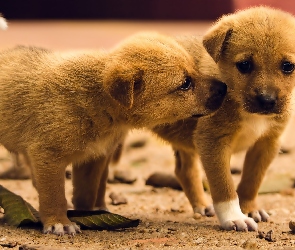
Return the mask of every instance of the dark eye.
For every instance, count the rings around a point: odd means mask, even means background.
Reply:
[[[243,74],[250,73],[252,71],[253,67],[253,66],[251,61],[243,61],[236,63],[236,66],[239,71]]]
[[[183,83],[180,87],[180,89],[186,91],[190,89],[191,89],[192,85],[193,87],[192,81],[190,77],[186,77],[184,82]]]
[[[286,61],[284,62],[282,62],[281,67],[282,72],[285,74],[289,74],[293,72],[294,71],[294,67],[295,67],[293,63]]]

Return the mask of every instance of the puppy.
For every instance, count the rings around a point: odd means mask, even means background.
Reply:
[[[285,128],[291,114],[291,96],[295,81],[294,71],[295,57],[295,48],[293,42],[295,30],[295,18],[289,14],[278,10],[265,7],[255,7],[223,17],[204,35],[203,44],[218,66],[223,80],[228,84],[229,90],[223,105],[213,115],[195,120],[190,118],[179,121],[175,123],[156,126],[153,131],[161,137],[171,143],[175,151],[176,161],[175,172],[195,212],[209,216],[215,213],[205,198],[201,180],[199,159],[201,160],[209,182],[214,208],[222,228],[229,230],[257,230],[256,222],[268,220],[269,216],[263,209],[257,208],[256,199],[258,190],[265,173],[268,167],[277,154],[280,146],[280,136]],[[242,150],[247,150],[241,181],[236,192],[230,172],[230,159],[232,154]],[[199,42],[195,41],[187,41],[186,47],[191,54]],[[197,57],[193,56],[197,62]]]
[[[194,142],[194,134],[197,127],[198,119],[189,118],[180,120],[174,123],[167,124],[156,126],[152,129],[158,136],[167,141],[170,142],[176,151],[176,174],[183,187],[184,191],[189,199],[195,213],[199,213],[203,215],[212,216],[214,215],[214,210],[206,198],[204,193],[200,166],[196,163],[197,154]],[[177,37],[177,42],[183,46],[193,58],[195,65],[195,69],[198,73],[199,77],[204,81],[213,83],[219,81],[220,78],[219,71],[215,62],[207,52],[202,44],[201,38],[192,36],[184,36],[182,37]],[[106,184],[108,173],[108,167],[104,167],[105,171],[97,187],[98,189],[95,205],[95,209],[100,209],[107,210],[105,199]],[[121,157],[122,151],[122,146],[123,142],[121,142],[115,151],[110,153],[107,161],[107,165],[111,159],[115,165]],[[81,180],[85,180],[85,186],[94,178],[90,170],[89,173],[85,173],[85,178],[80,178],[76,181],[74,177],[73,182],[81,183]],[[74,197],[85,197],[87,192],[86,193],[81,185],[81,189],[74,189]],[[88,202],[85,202],[79,206],[74,205],[80,209],[90,209],[84,205]],[[215,101],[212,102],[215,98],[213,94],[211,98],[211,105],[216,105]],[[74,172],[79,171],[79,168],[73,168]],[[81,173],[75,173],[74,176],[81,176]],[[182,151],[186,152],[188,156],[184,155],[182,156]],[[75,199],[73,199],[73,203],[76,204]]]
[[[222,227],[227,230],[257,230],[257,225],[254,221],[267,221],[269,216],[265,211],[257,207],[256,200],[258,190],[267,168],[277,154],[280,146],[280,137],[290,117],[290,107],[291,95],[295,82],[294,72],[295,50],[293,39],[295,31],[295,20],[293,16],[282,11],[264,7],[255,7],[223,17],[204,35],[203,44],[209,53],[218,65],[223,79],[229,86],[228,94],[221,108],[210,117],[201,118],[196,122],[190,119],[176,123],[172,126],[160,126],[153,129],[156,133],[170,141],[177,152],[176,157],[177,161],[176,173],[193,207],[199,209],[203,202],[197,194],[202,191],[199,179],[193,168],[197,168],[195,159],[199,157],[205,170],[209,183],[215,211]],[[230,173],[230,159],[232,154],[241,150],[247,150],[241,181],[236,192]],[[189,145],[182,137],[188,138],[193,137],[194,146]],[[248,214],[251,218],[244,214]]]
[[[226,93],[226,84],[202,79],[194,68],[193,60],[181,45],[169,37],[154,33],[146,33],[136,35],[128,39],[109,52],[98,51],[62,53],[56,53],[33,47],[20,47],[0,52],[0,141],[9,151],[22,154],[32,169],[33,180],[39,195],[39,210],[44,233],[54,233],[58,235],[80,233],[80,228],[66,217],[67,205],[64,188],[64,173],[67,165],[73,163],[73,201],[76,209],[92,209],[100,201],[95,201],[98,190],[98,184],[105,175],[109,158],[116,146],[131,128],[153,127],[159,124],[172,122],[189,117],[198,117],[209,114],[219,108]],[[90,175],[91,179],[82,179]]]

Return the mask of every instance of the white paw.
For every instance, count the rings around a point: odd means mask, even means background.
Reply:
[[[234,220],[228,220],[224,222],[221,223],[221,227],[226,230],[244,231],[257,231],[258,227],[256,222],[253,219],[246,216],[245,217],[240,219]]]
[[[237,199],[226,202],[222,202],[214,204],[215,212],[218,218],[222,228],[226,230],[247,231],[255,231],[259,228],[258,227],[257,223],[251,218],[250,218],[243,214],[240,208],[238,197]]]
[[[56,223],[56,224],[44,227],[43,229],[43,233],[48,234],[50,233],[55,234],[59,236],[61,236],[65,234],[73,235],[73,236],[77,233],[81,233],[80,227],[74,223],[72,223],[68,225],[64,225],[60,223]]]

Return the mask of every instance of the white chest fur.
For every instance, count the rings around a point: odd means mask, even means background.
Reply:
[[[253,114],[246,114],[241,124],[241,130],[239,131],[235,140],[233,149],[234,153],[244,150],[250,147],[254,144],[256,140],[268,131],[272,125],[271,118],[264,116]]]

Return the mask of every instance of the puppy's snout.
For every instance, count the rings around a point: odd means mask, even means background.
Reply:
[[[262,110],[268,111],[272,110],[275,106],[277,101],[276,95],[274,94],[260,94],[256,96],[256,100],[259,106]]]
[[[227,92],[227,85],[224,83],[220,81],[215,80],[211,85],[210,90],[210,95],[206,103],[206,108],[207,108],[214,111],[215,110],[217,110],[221,105]]]

